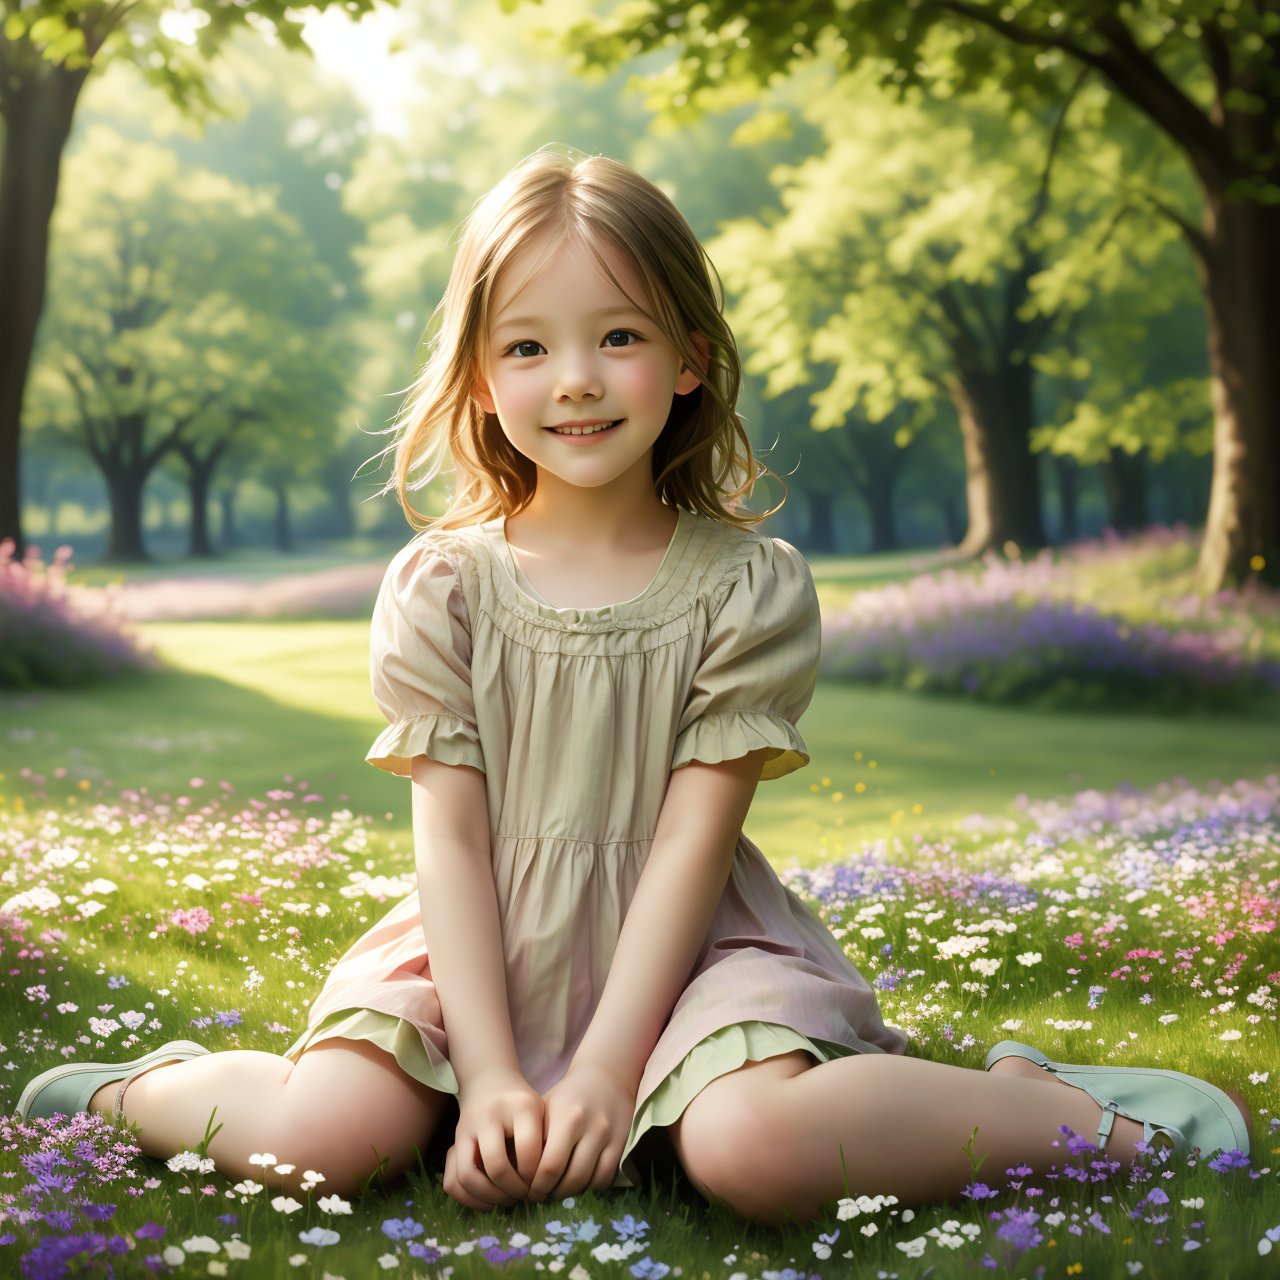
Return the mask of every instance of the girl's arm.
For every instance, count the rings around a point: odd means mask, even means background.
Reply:
[[[511,1025],[504,957],[491,859],[491,842],[484,774],[471,766],[447,765],[423,755],[412,759],[412,806],[415,852],[424,934],[448,1038],[448,1056],[462,1090],[484,1074],[522,1074]]]
[[[651,1053],[695,965],[728,879],[739,838],[769,749],[764,748],[735,759],[710,765],[694,761],[672,772],[650,853],[626,915],[600,1003],[570,1066],[603,1066],[626,1084],[634,1097]]]

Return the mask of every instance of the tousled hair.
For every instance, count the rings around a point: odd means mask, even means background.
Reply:
[[[779,509],[756,514],[743,509],[740,500],[763,474],[777,475],[756,459],[735,407],[742,375],[736,343],[723,315],[723,286],[714,267],[685,218],[661,190],[625,164],[603,156],[573,156],[544,148],[523,160],[475,205],[464,224],[447,285],[427,327],[427,358],[389,429],[395,439],[377,457],[394,450],[393,475],[375,497],[393,491],[414,530],[456,529],[519,512],[531,501],[537,482],[536,466],[509,443],[495,415],[484,412],[474,397],[495,286],[517,251],[535,239],[546,239],[550,253],[571,236],[588,245],[605,275],[627,295],[600,251],[607,246],[632,265],[648,296],[630,299],[657,326],[701,382],[692,392],[674,397],[670,415],[652,450],[654,492],[665,503],[747,528]],[[444,514],[434,519],[413,507],[409,494],[429,484],[442,469],[446,447],[453,458],[457,488]],[[692,330],[704,334],[710,351],[707,365],[688,337]]]

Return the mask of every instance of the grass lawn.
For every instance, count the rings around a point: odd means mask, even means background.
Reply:
[[[615,1276],[800,1280],[814,1276],[1108,1275],[1263,1275],[1280,1240],[1280,1034],[1280,744],[1273,715],[1162,717],[1043,714],[822,681],[801,725],[812,765],[760,788],[745,829],[875,985],[886,1020],[908,1032],[910,1056],[980,1069],[987,1047],[1006,1037],[1027,1041],[1059,1061],[1174,1067],[1242,1090],[1255,1114],[1252,1157],[1113,1168],[1113,1178],[1065,1146],[1035,1175],[984,1165],[954,1202],[914,1208],[884,1199],[858,1135],[856,1090],[830,1130],[855,1155],[850,1195],[812,1224],[769,1229],[705,1203],[676,1170],[660,1162],[644,1187],[476,1216],[447,1198],[439,1182],[449,1135],[437,1134],[417,1168],[342,1205],[321,1184],[291,1209],[264,1168],[252,1182],[144,1158],[99,1118],[64,1126],[0,1124],[0,1275],[120,1274],[464,1277],[563,1271],[570,1280]],[[123,1060],[176,1037],[217,1048],[283,1049],[295,1036],[331,962],[414,885],[407,784],[364,765],[363,754],[383,724],[368,691],[366,622],[151,623],[141,629],[174,668],[148,680],[85,691],[0,696],[0,842],[3,880],[0,1114],[11,1110],[25,1081],[63,1058]]]

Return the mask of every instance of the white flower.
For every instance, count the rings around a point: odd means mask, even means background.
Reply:
[[[400,1266],[400,1259],[395,1254],[386,1253],[377,1258],[379,1265],[384,1269],[390,1269]]]
[[[1168,1024],[1178,1020],[1178,1015],[1176,1014],[1169,1013],[1158,1016],[1158,1021],[1163,1024]]]
[[[304,1243],[319,1246],[327,1246],[337,1243],[340,1239],[340,1233],[320,1226],[316,1226],[308,1230],[299,1233],[299,1239]]]
[[[1045,1224],[1051,1227],[1055,1227],[1061,1224],[1065,1219],[1065,1214],[1060,1211],[1045,1215],[1044,1220]]]
[[[281,1212],[286,1214],[294,1212],[302,1207],[301,1203],[290,1197],[282,1195],[278,1195],[271,1201],[272,1207]]]
[[[1230,1029],[1223,1032],[1218,1038],[1223,1041],[1233,1041],[1242,1038],[1242,1032],[1237,1029]]]
[[[189,1170],[201,1173],[208,1173],[214,1171],[214,1161],[210,1158],[202,1158],[194,1151],[182,1151],[173,1156],[166,1162],[169,1169],[174,1172],[180,1172]]]
[[[905,1253],[908,1257],[915,1258],[921,1257],[927,1245],[927,1237],[922,1236],[907,1242],[897,1242],[896,1247]]]
[[[218,1241],[208,1236],[195,1236],[184,1241],[182,1247],[189,1253],[216,1253],[221,1249]]]
[[[228,1239],[223,1246],[226,1254],[234,1260],[243,1260],[249,1258],[251,1251],[251,1246],[239,1239]]]
[[[984,976],[989,977],[995,974],[1001,966],[1001,960],[994,958],[980,958],[971,962],[970,967],[972,971],[977,972]]]
[[[273,1167],[276,1163],[276,1158],[273,1154],[267,1153],[251,1154],[248,1158],[248,1163],[264,1167]]]
[[[78,1011],[79,1006],[71,1002],[63,1002],[56,1006],[58,1013],[72,1013]]]
[[[1043,958],[1041,952],[1024,952],[1016,956],[1016,960],[1021,964],[1025,966],[1030,966],[1040,962]]]
[[[185,1259],[185,1254],[182,1249],[173,1245],[164,1248],[161,1256],[164,1262],[172,1267],[178,1267]]]
[[[1002,1029],[1016,1031],[1020,1029],[1022,1025],[1022,1019],[1010,1019],[1002,1023]]]
[[[1185,1208],[1199,1209],[1203,1207],[1204,1202],[1202,1196],[1188,1199],[1182,1199],[1180,1203]]]
[[[860,1228],[861,1233],[865,1236],[869,1237],[877,1233],[878,1229],[877,1224],[873,1222],[868,1222]]]
[[[130,1010],[122,1013],[120,1019],[124,1026],[131,1031],[137,1030],[146,1020],[146,1014],[139,1011]]]
[[[83,892],[87,894],[109,894],[118,890],[118,885],[109,879],[103,878],[97,878],[84,885]]]
[[[208,1263],[208,1274],[215,1276],[226,1276],[228,1273],[228,1267],[226,1263],[216,1259],[210,1259]]]
[[[812,1242],[812,1248],[816,1258],[824,1260],[830,1258],[832,1251],[830,1245],[822,1242]]]
[[[307,1180],[313,1183],[319,1183],[326,1180],[323,1174],[314,1170],[304,1170],[303,1177]]]
[[[1258,1085],[1268,1082],[1270,1073],[1267,1071],[1265,1072],[1252,1072],[1249,1077],[1251,1084]]]
[[[522,1248],[531,1243],[531,1237],[523,1233],[514,1233],[509,1240],[509,1247],[514,1248]]]
[[[295,1164],[277,1164],[275,1168],[275,1172],[282,1175],[286,1175],[293,1172],[295,1168]]]
[[[291,1255],[288,1260],[289,1264],[295,1267],[305,1265],[309,1258],[306,1254],[298,1253],[300,1254]]]
[[[326,1214],[352,1214],[351,1204],[336,1195],[327,1197],[321,1197],[318,1201],[319,1208]]]
[[[234,1185],[234,1191],[244,1196],[252,1195],[256,1194],[264,1189],[262,1185],[247,1179]]]

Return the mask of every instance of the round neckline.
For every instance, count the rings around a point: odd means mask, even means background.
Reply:
[[[683,557],[678,554],[694,524],[693,514],[676,507],[677,523],[657,570],[644,589],[632,597],[612,604],[587,608],[566,608],[553,605],[541,596],[521,568],[506,537],[506,516],[498,516],[484,525],[505,562],[507,571],[501,575],[513,591],[538,613],[564,619],[577,619],[612,616],[645,602],[663,590]]]

